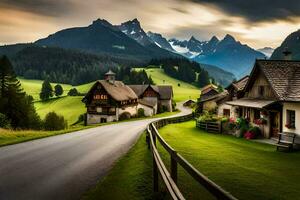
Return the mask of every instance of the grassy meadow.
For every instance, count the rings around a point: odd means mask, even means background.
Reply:
[[[147,73],[149,77],[150,75],[156,85],[173,85],[174,99],[176,102],[180,102],[188,99],[192,99],[196,100],[200,95],[200,89],[188,83],[178,80],[167,75],[163,72],[163,69],[155,68],[144,69]],[[177,85],[180,84],[180,86]]]
[[[35,101],[39,101],[40,99],[39,95],[41,90],[43,81],[41,80],[35,80],[23,79],[19,79],[24,90],[25,90],[27,94],[31,95],[34,99]],[[59,84],[63,87],[64,91],[63,95],[61,96],[66,96],[68,92],[72,87],[71,85],[67,84]],[[54,86],[58,83],[51,83],[51,84],[54,90]]]
[[[83,97],[81,96],[67,96],[63,97],[51,99],[47,101],[42,102],[40,101],[35,103],[36,110],[39,115],[43,119],[47,113],[54,111],[59,115],[63,115],[68,122],[69,126],[70,125],[76,122],[79,116],[79,115],[83,114],[87,111],[86,110],[85,106],[81,101]]]
[[[207,176],[216,183],[239,199],[252,200],[252,199],[261,200],[267,199],[278,200],[298,199],[300,194],[300,173],[299,169],[300,163],[300,152],[295,152],[291,153],[277,152],[275,147],[271,145],[259,143],[227,135],[211,134],[195,128],[195,121],[169,125],[160,129],[161,136],[176,150],[201,172]],[[143,135],[138,142],[125,157],[119,160],[111,171],[109,175],[105,178],[93,189],[84,196],[84,199],[150,199],[153,197],[152,188],[152,160],[150,151],[146,148],[145,135]],[[179,188],[182,190],[186,199],[215,199],[196,182],[179,166],[178,179]],[[160,144],[158,146],[159,151],[168,168],[170,160],[169,156]],[[160,181],[160,190],[159,199],[169,199],[161,180]],[[136,165],[137,162],[141,164]]]
[[[79,115],[85,113],[85,107],[81,100],[84,96],[73,97],[67,96],[67,92],[74,86],[66,84],[61,84],[64,90],[64,94],[59,98],[54,97],[47,101],[43,102],[40,101],[39,96],[43,81],[41,80],[29,80],[20,78],[20,80],[23,87],[27,94],[32,95],[35,101],[35,106],[38,113],[42,119],[43,119],[48,112],[54,111],[61,115],[63,115],[68,122],[69,125],[75,123],[77,120]],[[193,99],[197,99],[199,96],[200,90],[196,87],[190,84],[175,79],[165,74],[162,69],[156,68],[146,69],[147,74],[151,76],[155,83],[159,85],[172,85],[174,93],[174,101],[178,102],[186,100],[190,98]],[[75,86],[80,93],[86,93],[90,89],[94,82],[83,84],[84,85]],[[56,83],[51,83],[53,89]],[[180,86],[177,85],[180,84]]]

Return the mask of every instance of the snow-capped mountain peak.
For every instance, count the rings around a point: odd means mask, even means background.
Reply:
[[[150,39],[142,28],[139,21],[135,17],[135,19],[125,22],[118,26],[117,27],[124,33],[131,38],[135,40],[139,43],[144,46],[147,46],[153,44],[152,40]]]

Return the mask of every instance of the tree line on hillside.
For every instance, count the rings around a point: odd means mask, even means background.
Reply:
[[[64,128],[66,127],[66,123],[63,117],[58,116],[54,113],[47,115],[44,121],[41,120],[37,113],[33,104],[33,100],[32,96],[26,94],[23,90],[20,82],[17,78],[12,65],[8,58],[5,56],[0,57],[0,128],[26,129],[41,129],[52,130],[60,129],[63,123]],[[55,115],[56,120],[58,117],[57,123],[52,125],[48,122]]]
[[[165,73],[172,77],[189,83],[193,83],[200,87],[202,87],[210,83],[211,79],[209,76],[208,72],[202,68],[201,67],[199,63],[194,62],[187,59],[179,58],[167,58],[163,59],[154,59],[148,64],[152,65],[161,66],[163,67]]]
[[[26,48],[25,48],[14,55],[10,56],[16,72],[18,76],[21,76],[27,79],[39,79],[43,80],[47,79],[52,82],[65,83],[74,85],[78,85],[100,79],[109,69],[115,70],[121,67],[127,67],[141,63],[132,58],[114,57],[104,54],[100,55],[90,54],[75,50],[70,50],[52,47],[47,47],[31,46]]]
[[[57,97],[61,97],[64,92],[63,88],[60,84],[56,84],[54,87],[54,90],[49,80],[47,78],[42,84],[42,86],[41,91],[39,95],[41,100],[44,101],[49,99],[55,95]],[[69,96],[80,96],[85,95],[80,93],[79,93],[77,89],[75,88],[73,88],[69,90],[67,94]]]
[[[151,84],[153,85],[154,83],[151,77],[152,76],[148,76],[145,70],[139,70],[141,71],[133,70],[129,67],[124,67],[122,68],[117,69],[116,74],[116,76],[117,80],[121,80],[126,84]]]

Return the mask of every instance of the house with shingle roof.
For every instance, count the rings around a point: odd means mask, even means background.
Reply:
[[[164,111],[172,112],[172,107],[173,91],[172,86],[166,85],[157,85],[159,86],[153,85],[129,85],[129,86],[135,93],[138,97],[138,104],[139,102],[138,108],[143,108],[145,111],[145,115],[147,116],[151,116]]]
[[[222,93],[217,90],[217,86],[210,84],[207,86],[203,87],[201,91],[201,95],[198,101],[198,112],[209,111],[216,111],[217,116],[225,116],[229,117],[234,115],[233,114],[232,106],[226,104],[227,101],[231,101],[241,97],[243,93],[243,90],[248,80],[248,76],[246,76],[237,81],[235,81],[226,88]]]
[[[157,114],[158,111],[167,111],[172,112],[172,103],[173,93],[172,86],[138,85],[126,85],[121,81],[115,81],[115,73],[110,70],[105,74],[104,80],[100,80],[96,81],[82,100],[85,104],[87,109],[86,120],[86,124],[92,124],[110,122],[114,121],[118,121],[122,115],[126,115],[126,118],[133,117],[137,115],[138,109],[143,108],[145,116],[151,116]]]
[[[118,121],[120,116],[126,113],[127,115],[134,116],[137,114],[138,98],[134,91],[129,87],[122,82],[115,80],[115,73],[111,71],[105,74],[105,80],[99,80],[91,87],[89,91],[82,100],[86,105],[87,109],[86,123],[89,124],[103,123],[107,122]]]
[[[265,138],[278,137],[278,133],[283,132],[291,132],[300,135],[300,61],[280,60],[256,60],[255,64],[243,91],[242,97],[225,103],[234,108],[234,116],[247,118],[253,125],[259,119],[264,119],[265,123],[259,125]]]

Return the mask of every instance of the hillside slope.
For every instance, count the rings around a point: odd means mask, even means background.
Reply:
[[[190,99],[194,99],[195,100],[199,97],[200,93],[200,89],[190,84],[173,78],[169,76],[164,73],[163,69],[155,68],[148,68],[150,69],[145,69],[147,73],[153,80],[155,84],[160,85],[173,85],[174,99],[177,103],[178,102]]]

